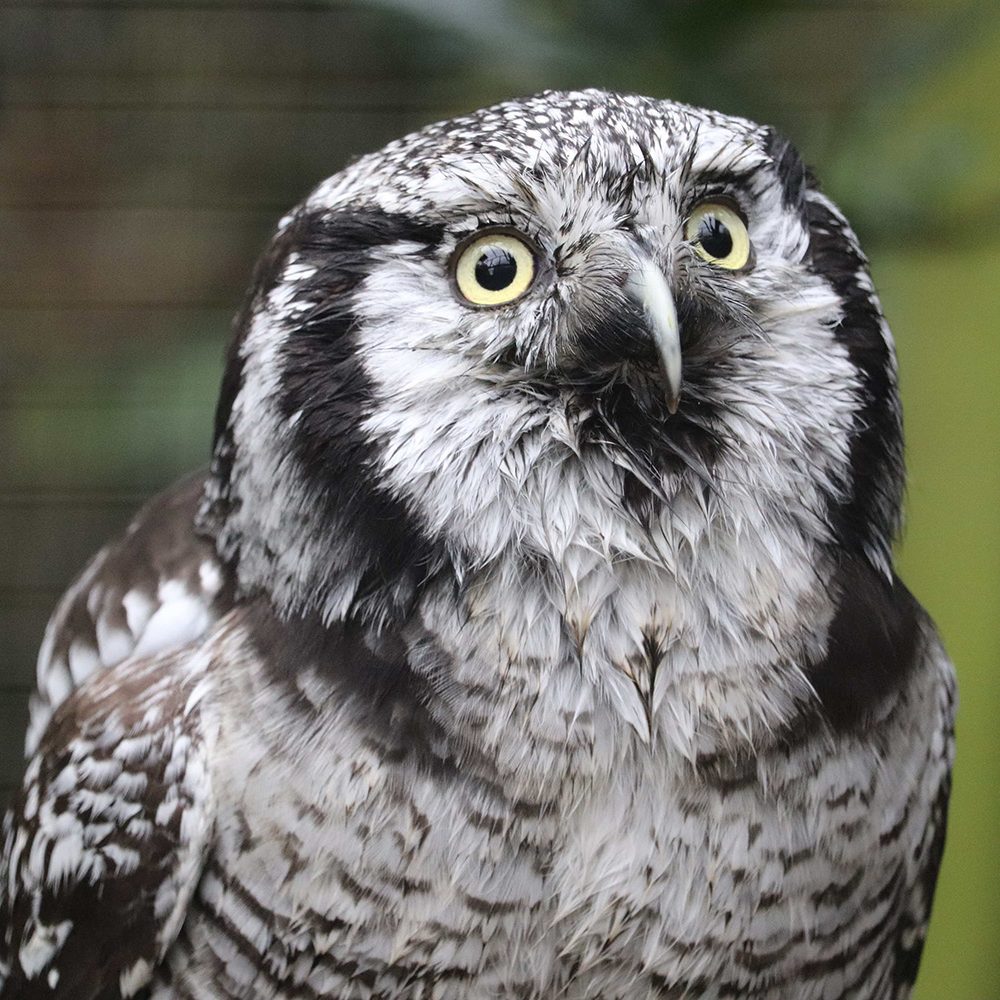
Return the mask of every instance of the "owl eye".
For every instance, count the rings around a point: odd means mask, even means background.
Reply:
[[[751,246],[746,223],[734,207],[719,201],[704,201],[694,207],[685,224],[685,237],[700,257],[711,264],[730,270],[738,270],[747,266],[751,257]]]
[[[512,302],[526,292],[535,277],[535,255],[526,240],[508,232],[491,231],[474,235],[459,245],[454,255],[452,264],[455,285],[464,300],[476,306],[499,306]]]

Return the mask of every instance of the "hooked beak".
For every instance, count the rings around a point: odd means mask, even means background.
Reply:
[[[660,268],[647,258],[639,258],[627,279],[624,288],[627,295],[643,309],[652,336],[656,346],[661,368],[666,382],[666,399],[669,412],[674,415],[679,406],[682,374],[682,362],[678,321],[672,292]]]

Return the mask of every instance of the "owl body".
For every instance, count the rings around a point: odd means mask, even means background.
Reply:
[[[0,997],[253,997],[906,998],[916,973],[943,841],[954,695],[952,669],[925,614],[891,569],[903,471],[894,353],[856,237],[783,140],[751,123],[666,102],[587,91],[515,101],[408,136],[327,181],[281,223],[238,325],[218,408],[213,466],[149,508],[66,596],[43,646],[24,789],[6,823],[0,907]]]
[[[831,757],[827,741],[809,741],[736,766],[705,761],[699,768],[675,766],[632,734],[614,733],[616,720],[597,717],[577,737],[585,763],[564,760],[559,790],[511,789],[506,774],[467,762],[456,775],[444,753],[422,762],[413,742],[374,736],[368,707],[344,707],[328,723],[324,740],[290,748],[286,732],[265,733],[270,719],[283,717],[284,698],[268,699],[241,676],[247,699],[232,704],[243,711],[222,723],[220,756],[230,756],[233,770],[220,774],[222,827],[193,909],[152,997],[196,996],[207,986],[225,996],[561,996],[585,998],[758,996],[763,997],[897,996],[908,953],[899,949],[899,937],[918,933],[910,915],[925,906],[924,887],[913,886],[914,856],[923,861],[936,850],[921,801],[934,798],[941,775],[934,735],[900,722],[914,708],[936,721],[950,711],[940,700],[940,664],[930,667],[884,722],[895,751],[881,760],[862,742]],[[546,755],[545,725],[529,713],[512,752]],[[331,696],[314,677],[308,684],[310,705]],[[915,767],[926,776],[914,786],[893,778]]]

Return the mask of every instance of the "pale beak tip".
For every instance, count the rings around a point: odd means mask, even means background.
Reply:
[[[678,318],[671,290],[662,272],[650,259],[640,259],[625,285],[626,293],[642,307],[650,324],[650,332],[656,345],[666,384],[666,401],[670,415],[677,413],[680,401],[682,378],[682,362]]]

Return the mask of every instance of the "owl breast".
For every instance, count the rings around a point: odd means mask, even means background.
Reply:
[[[668,995],[784,997],[829,997],[829,984],[867,975],[888,983],[893,959],[887,941],[903,888],[901,846],[925,824],[915,805],[927,789],[901,783],[898,774],[931,761],[933,740],[911,718],[933,719],[939,677],[928,667],[881,721],[890,752],[882,759],[849,738],[834,757],[821,730],[790,733],[783,745],[756,756],[704,755],[685,761],[622,723],[617,711],[591,695],[589,710],[578,709],[576,739],[544,734],[552,719],[565,716],[559,686],[536,693],[534,715],[507,707],[508,760],[559,762],[558,780],[514,787],[474,742],[456,743],[424,708],[396,691],[378,707],[332,689],[327,672],[303,667],[282,687],[272,669],[234,635],[224,641],[225,662],[242,665],[216,680],[228,690],[216,748],[220,830],[194,905],[156,997],[173,997],[178,983],[215,989],[218,996],[368,996],[636,998]],[[288,727],[289,710],[304,724]],[[928,765],[928,786],[940,776]]]

